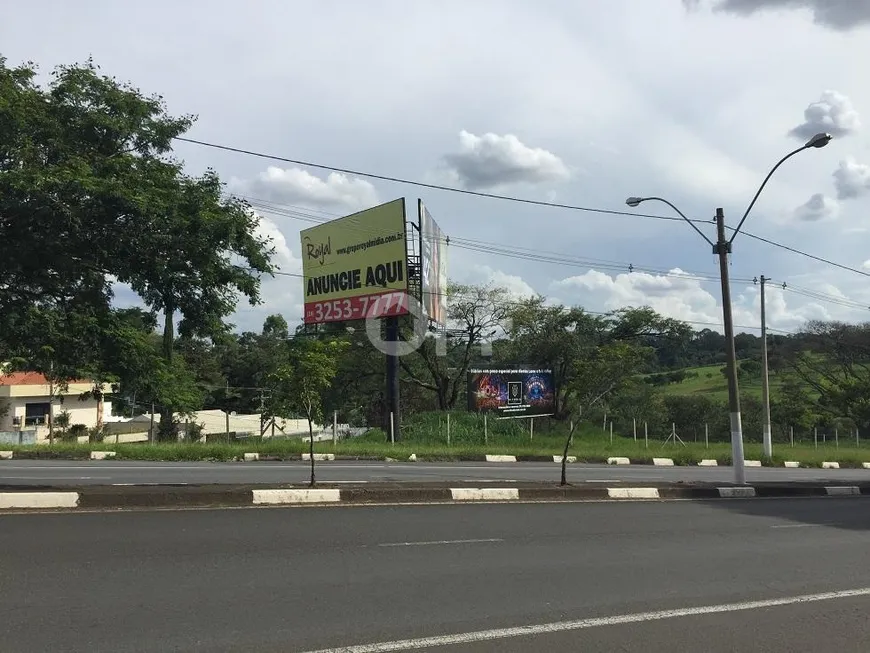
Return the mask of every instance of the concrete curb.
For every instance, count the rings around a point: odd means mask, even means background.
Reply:
[[[0,510],[18,511],[23,510],[224,507],[377,504],[483,503],[525,501],[605,501],[690,499],[695,500],[803,497],[814,496],[823,497],[870,496],[870,484],[835,486],[820,484],[768,484],[749,486],[730,486],[674,484],[653,486],[615,487],[582,485],[568,486],[537,484],[518,484],[514,487],[492,487],[394,484],[374,487],[370,485],[310,488],[306,487],[199,486],[90,486],[77,488],[73,491],[50,489],[43,491],[0,491]]]
[[[485,457],[485,462],[517,462],[516,456],[512,455],[491,455],[487,454]]]
[[[406,462],[482,462],[499,463],[532,462],[542,463],[546,462],[561,463],[562,455],[502,454],[490,454],[452,457],[446,454],[442,456],[421,454],[410,454]],[[730,466],[727,462],[721,464],[715,459],[703,459],[698,462],[679,462],[671,458],[658,457],[635,459],[623,456],[613,456],[605,458],[584,459],[575,455],[568,455],[567,463],[622,465],[685,466],[695,465],[705,467]],[[255,462],[310,461],[310,453],[276,455],[253,452],[245,452],[236,461]],[[318,462],[347,461],[372,461],[403,462],[391,457],[375,456],[359,456],[328,453],[314,453],[314,459]],[[73,457],[62,455],[19,455],[13,450],[1,450],[0,461],[16,458],[22,460],[52,459],[81,461],[83,457]],[[870,462],[838,461],[823,461],[818,468],[824,469],[862,468],[870,470]],[[115,451],[92,451],[89,455],[90,460],[104,460],[117,457]],[[767,465],[772,468],[801,468],[803,463],[795,461],[785,461],[778,464]],[[757,468],[763,466],[763,460],[744,460],[744,466]]]

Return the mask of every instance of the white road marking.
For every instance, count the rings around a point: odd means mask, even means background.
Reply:
[[[587,479],[583,482],[590,483],[619,483],[624,482],[623,480],[613,479],[598,480],[596,479]]]
[[[769,528],[780,529],[802,528],[811,527],[815,527],[823,525],[821,524],[782,524],[780,525],[773,525]]]
[[[500,538],[487,538],[483,539],[450,540],[432,541],[408,542],[386,543],[377,544],[378,547],[396,547],[419,546],[444,545],[470,544],[477,543],[484,543],[503,542],[504,540]]]
[[[311,651],[307,653],[385,653],[395,651],[416,650],[442,646],[453,646],[492,640],[549,634],[607,626],[630,624],[685,617],[743,611],[864,596],[870,595],[870,587],[857,589],[753,601],[665,610],[549,623],[437,636],[349,646]]]

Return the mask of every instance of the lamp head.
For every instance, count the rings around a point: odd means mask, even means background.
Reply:
[[[626,198],[626,203],[628,206],[633,208],[638,206],[642,201],[643,203],[643,198],[639,197],[633,197]]]
[[[808,148],[812,147],[815,148],[821,148],[827,145],[831,141],[832,137],[830,134],[821,132],[815,135],[806,143],[805,147]]]

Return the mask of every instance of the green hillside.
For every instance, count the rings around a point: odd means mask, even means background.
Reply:
[[[686,378],[679,382],[656,386],[664,395],[679,395],[704,394],[715,400],[727,400],[728,395],[726,378],[722,371],[726,366],[719,364],[714,365],[686,368],[680,370],[686,374]],[[739,382],[741,396],[753,396],[761,399],[761,375],[741,375]],[[771,371],[769,376],[771,395],[789,378],[794,378],[793,373],[787,371],[775,372]]]

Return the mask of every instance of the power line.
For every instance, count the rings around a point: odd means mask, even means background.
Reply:
[[[648,266],[636,266],[631,263],[603,259],[575,257],[548,250],[543,250],[477,240],[452,237],[449,241],[450,246],[460,249],[483,252],[510,258],[578,267],[587,267],[622,272],[644,272],[672,278],[692,279],[707,282],[719,282],[719,277],[715,275],[688,271],[675,272],[670,270]],[[286,209],[277,204],[264,202],[255,198],[242,196],[254,207],[264,212],[319,224],[327,222],[329,218],[323,218],[300,211]],[[733,282],[750,283],[750,278],[733,278]],[[376,235],[375,231],[367,230],[369,234]],[[362,228],[355,231],[367,231]]]
[[[677,272],[660,268],[637,266],[630,263],[601,259],[591,259],[569,256],[557,252],[455,237],[450,239],[450,247],[481,252],[509,258],[577,267],[587,267],[620,272],[653,274],[670,278],[692,280],[701,282],[718,283],[721,279],[716,275],[693,272]],[[787,289],[795,294],[849,308],[866,310],[870,307],[859,302],[819,291],[789,285]],[[248,197],[256,206],[263,206],[263,211],[320,224],[329,220],[331,213],[320,211],[327,217],[320,217],[300,211],[285,209],[283,205],[265,202],[256,198]],[[744,284],[752,283],[753,279],[735,277],[731,281]],[[288,276],[304,276],[287,273]],[[302,207],[290,207],[296,209]]]
[[[205,147],[298,165],[356,176],[449,192],[531,205],[595,213],[599,214],[673,221],[684,221],[682,217],[613,210],[543,201],[471,190],[361,171],[274,155],[183,137],[174,137],[175,140]],[[870,272],[835,262],[823,257],[815,255],[743,230],[742,233],[748,237],[770,245],[813,260],[864,276],[870,276]],[[688,219],[691,223],[708,224],[713,220]],[[735,228],[726,226],[732,232]]]
[[[326,170],[339,173],[443,191],[531,205],[627,217],[637,217],[671,221],[684,221],[681,217],[612,210],[521,198],[430,183],[390,176],[371,173],[284,157],[183,137],[174,137],[175,140],[226,151],[308,167]],[[702,220],[693,220],[693,222],[705,223],[710,222]]]

